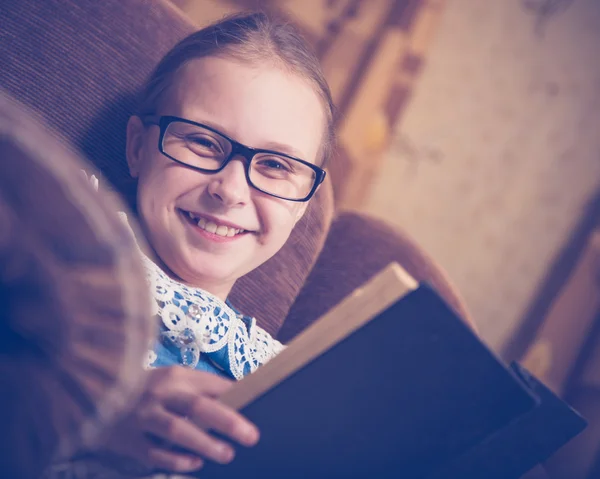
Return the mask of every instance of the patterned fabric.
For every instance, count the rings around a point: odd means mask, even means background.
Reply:
[[[283,349],[283,345],[256,325],[256,320],[238,313],[228,302],[224,302],[203,290],[185,285],[169,277],[148,257],[144,255],[144,262],[150,287],[157,306],[156,312],[161,322],[161,330],[158,344],[148,354],[147,367],[167,366],[173,364],[180,364],[189,367],[227,375],[237,380],[254,371],[277,354]]]

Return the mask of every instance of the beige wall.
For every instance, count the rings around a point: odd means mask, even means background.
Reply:
[[[518,324],[551,263],[569,236],[585,205],[600,186],[600,0],[576,0],[569,10],[549,21],[541,38],[534,33],[534,18],[524,10],[521,0],[448,0],[437,37],[427,58],[427,65],[385,164],[376,180],[365,209],[406,229],[442,264],[462,292],[479,325],[484,339],[499,351]]]

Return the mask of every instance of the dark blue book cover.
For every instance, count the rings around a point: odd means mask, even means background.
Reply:
[[[385,478],[422,479],[517,478],[586,427],[582,418],[522,370],[506,367],[429,287],[415,284],[394,292],[389,269],[362,291],[331,312],[301,340],[294,340],[287,350],[234,388],[226,401],[237,403],[236,393],[247,397],[238,402],[240,411],[261,428],[261,441],[253,449],[238,448],[235,460],[226,466],[208,463],[197,475],[203,478]],[[310,348],[328,334],[339,337],[316,354]],[[263,384],[248,397],[243,382]],[[383,288],[391,291],[383,300],[378,293]],[[380,309],[365,306],[382,301]],[[497,474],[490,470],[501,464]],[[301,359],[305,351],[309,359]]]

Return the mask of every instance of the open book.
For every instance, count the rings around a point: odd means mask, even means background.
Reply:
[[[221,400],[240,411],[261,428],[261,441],[253,449],[238,448],[236,459],[229,465],[207,464],[197,476],[211,478],[364,478],[445,479],[455,478],[516,479],[550,455],[584,428],[586,422],[576,413],[518,365],[506,367],[427,285],[419,284],[398,265],[392,264],[302,333],[277,357],[236,384]]]

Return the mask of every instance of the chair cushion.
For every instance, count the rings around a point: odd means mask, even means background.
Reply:
[[[0,11],[1,39],[3,47],[0,52],[0,86],[20,101],[40,113],[59,137],[80,149],[131,204],[136,185],[128,174],[124,155],[126,122],[134,107],[136,94],[156,63],[178,40],[195,29],[171,3],[155,0],[7,0]],[[242,311],[256,316],[262,326],[273,333],[277,331],[314,263],[326,236],[333,208],[331,186],[327,181],[310,204],[309,210],[292,234],[289,244],[274,258],[240,282],[232,293],[232,301]]]

